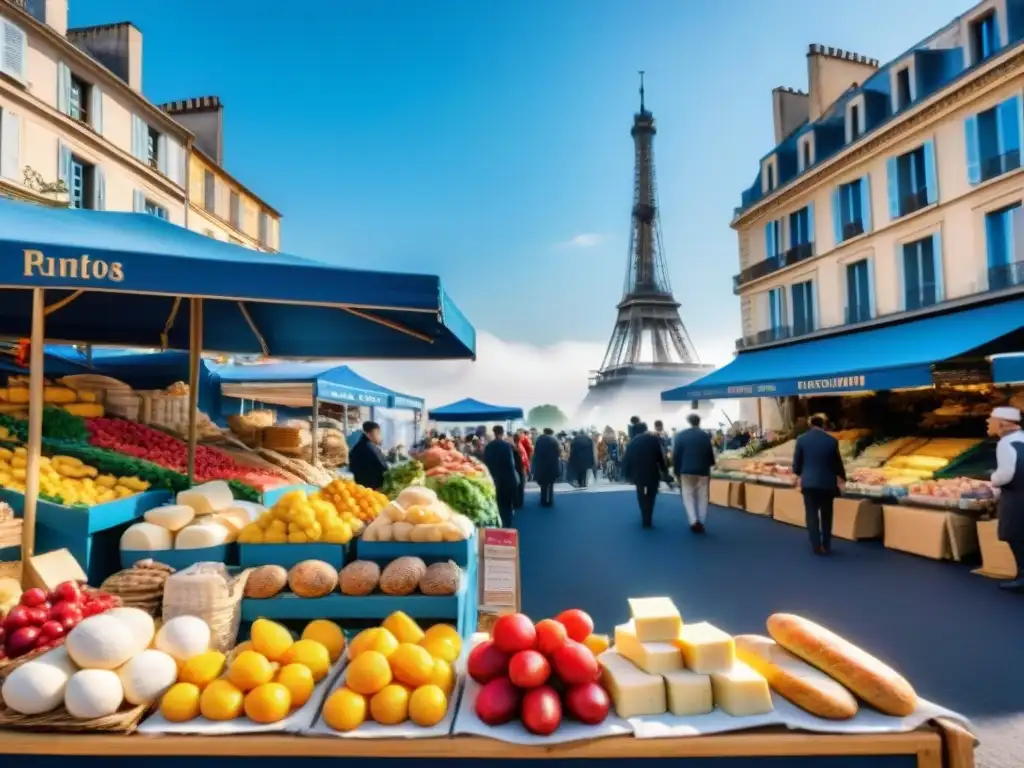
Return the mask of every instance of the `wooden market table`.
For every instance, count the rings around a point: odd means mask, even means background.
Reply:
[[[974,737],[953,724],[940,724],[901,734],[853,735],[822,735],[773,729],[747,733],[686,738],[642,739],[617,737],[545,747],[517,746],[485,738],[398,739],[318,738],[278,735],[217,736],[69,735],[0,731],[0,763],[6,768],[55,768],[73,757],[76,768],[135,766],[142,757],[148,767],[178,766],[185,757],[194,768],[270,765],[322,762],[323,758],[344,758],[350,763],[372,759],[389,766],[439,766],[457,759],[460,767],[490,764],[499,759],[506,765],[525,764],[539,758],[577,765],[580,760],[655,758],[659,765],[677,764],[686,768],[872,768],[973,768]]]

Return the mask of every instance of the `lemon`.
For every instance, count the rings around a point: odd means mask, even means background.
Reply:
[[[324,705],[322,715],[324,722],[333,730],[345,732],[353,730],[366,721],[368,707],[366,699],[361,695],[347,688],[341,688],[329,696]]]
[[[275,662],[280,660],[293,643],[292,634],[283,626],[267,619],[259,618],[253,623],[250,633],[253,649],[264,656],[270,661]]]
[[[160,711],[163,717],[169,722],[187,722],[199,716],[200,712],[200,701],[201,691],[195,684],[184,682],[178,682],[166,691],[161,700]]]
[[[210,683],[202,692],[200,698],[200,712],[207,720],[220,721],[232,720],[241,716],[244,706],[244,694],[227,680],[218,679]]]
[[[278,683],[266,683],[255,688],[246,695],[244,701],[244,710],[247,717],[254,722],[262,724],[276,723],[282,720],[290,713],[292,706],[290,691],[285,685]]]
[[[330,668],[330,657],[327,648],[320,643],[309,639],[303,639],[294,643],[284,654],[281,659],[282,664],[301,664],[309,668],[315,680],[320,681],[326,677]]]
[[[385,725],[396,725],[405,721],[408,717],[410,694],[409,690],[404,686],[399,684],[391,684],[386,686],[374,695],[370,701],[370,714],[376,722]]]
[[[411,695],[408,705],[408,715],[416,725],[423,727],[431,727],[441,722],[446,717],[448,701],[445,693],[439,686],[427,684],[418,688]]]
[[[294,710],[301,707],[310,699],[315,685],[315,681],[309,668],[301,664],[295,663],[281,667],[274,681],[285,686],[291,694],[291,705]]]
[[[225,657],[223,653],[211,650],[200,654],[188,660],[182,668],[178,678],[179,682],[193,684],[200,689],[204,688],[211,682],[220,676],[225,664]]]
[[[369,696],[376,693],[392,682],[392,671],[387,658],[378,651],[366,651],[349,663],[346,672],[346,686],[357,693]]]
[[[249,691],[272,680],[274,675],[274,668],[265,656],[253,650],[243,652],[236,657],[228,669],[228,679],[235,687],[244,692]]]
[[[443,690],[446,695],[451,695],[454,688],[456,677],[452,665],[442,658],[435,657],[433,670],[428,683],[435,685]]]
[[[311,622],[306,626],[302,634],[302,639],[318,642],[328,650],[330,660],[334,662],[340,657],[345,647],[345,637],[341,628],[333,622],[322,619],[318,619]]]

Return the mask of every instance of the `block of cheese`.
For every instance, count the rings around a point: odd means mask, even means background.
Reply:
[[[642,643],[655,642],[671,642],[677,638],[683,625],[682,618],[679,611],[670,599],[666,597],[655,597],[653,598],[630,598],[628,601],[638,640]]]
[[[690,716],[710,713],[714,707],[711,680],[708,675],[699,674],[690,670],[682,669],[663,674],[667,690],[667,700],[668,710],[671,714],[679,716]]]
[[[175,504],[155,508],[144,512],[144,521],[163,527],[170,531],[177,531],[189,524],[195,518],[195,512],[190,506]]]
[[[684,625],[674,644],[680,651],[686,667],[691,670],[703,674],[709,674],[713,672],[727,671],[732,668],[736,658],[734,640],[730,635],[706,622]]]
[[[199,549],[221,545],[227,543],[229,536],[228,528],[214,522],[199,522],[185,527],[177,533],[174,543],[174,548],[179,550],[194,549]]]
[[[614,634],[614,650],[645,672],[651,674],[660,675],[683,668],[683,658],[679,649],[670,643],[659,642],[641,643],[636,636],[634,621],[616,626]]]
[[[710,674],[715,705],[730,715],[740,717],[768,713],[774,710],[768,684],[765,678],[743,662],[737,661],[729,671]]]
[[[214,522],[226,528],[228,532],[228,542],[231,543],[235,541],[238,535],[245,526],[251,522],[247,510],[232,507],[203,519],[205,521]]]
[[[120,539],[120,549],[127,551],[155,551],[168,550],[172,548],[173,536],[170,530],[150,522],[140,522],[129,526],[123,533]]]
[[[230,487],[227,482],[218,480],[202,484],[178,493],[176,500],[178,504],[189,506],[194,510],[196,515],[208,515],[226,509],[234,504],[234,499]]]
[[[255,522],[261,515],[267,511],[267,507],[257,503],[238,500],[234,500],[229,508],[221,511],[224,514],[237,511],[246,514],[250,522]]]
[[[607,650],[598,657],[602,672],[602,683],[614,703],[616,713],[621,717],[626,718],[642,715],[653,715],[666,713],[666,689],[664,678],[644,672],[613,650]]]

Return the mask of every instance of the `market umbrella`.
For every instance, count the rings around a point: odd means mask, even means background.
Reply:
[[[200,353],[205,348],[223,352],[281,357],[321,358],[462,359],[475,357],[475,331],[447,295],[436,276],[348,269],[290,255],[254,251],[208,238],[148,215],[59,209],[0,200],[0,335],[31,339],[29,429],[23,558],[32,556],[41,440],[44,338],[70,343],[186,349],[190,352],[189,478],[193,476]]]
[[[524,418],[522,408],[488,404],[471,398],[467,398],[456,402],[430,410],[428,415],[431,420],[442,422],[458,422],[463,423],[481,421],[511,421]]]

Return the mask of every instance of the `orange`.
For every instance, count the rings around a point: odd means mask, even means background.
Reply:
[[[340,688],[328,697],[324,704],[322,717],[326,725],[334,730],[346,732],[353,730],[366,721],[368,705],[364,697],[347,688]]]
[[[608,649],[611,644],[610,639],[608,635],[599,635],[591,634],[584,640],[584,644],[595,656],[599,655]]]
[[[254,651],[244,651],[235,658],[228,670],[228,680],[241,691],[246,692],[271,681],[274,675],[274,667],[263,655]]]
[[[182,668],[178,678],[180,682],[193,684],[201,689],[220,676],[225,663],[225,654],[211,650],[200,654],[188,660]]]
[[[346,670],[346,686],[355,692],[370,697],[392,682],[392,671],[387,658],[378,651],[366,651],[350,662]]]
[[[386,686],[372,697],[370,701],[370,714],[376,722],[385,725],[396,725],[405,721],[408,717],[408,711],[410,696],[409,690],[404,686],[394,683]]]
[[[423,727],[431,727],[441,722],[446,717],[448,701],[445,692],[439,687],[435,685],[424,685],[415,690],[409,700],[409,716],[416,725]]]
[[[244,694],[227,680],[218,679],[210,683],[202,692],[200,699],[200,712],[207,720],[222,721],[232,720],[242,716],[244,703]]]
[[[438,636],[455,638],[461,640],[458,630],[453,625],[443,623],[433,625],[426,630],[425,637],[430,638]]]
[[[303,706],[310,698],[314,689],[315,681],[310,669],[304,665],[296,663],[287,665],[280,669],[274,681],[285,686],[291,695],[291,706],[293,710]]]
[[[434,658],[426,648],[410,643],[401,643],[395,650],[388,659],[395,678],[399,681],[415,688],[430,681],[434,668]]]
[[[396,649],[399,643],[392,633],[382,627],[376,627],[365,630],[357,635],[348,646],[349,661],[356,659],[362,652],[373,650],[378,652],[387,657]]]
[[[179,682],[166,691],[161,700],[160,712],[167,721],[176,723],[189,721],[199,716],[200,712],[200,699],[201,691],[197,685],[186,682]]]
[[[328,649],[323,645],[313,640],[304,639],[296,642],[286,651],[281,660],[282,664],[287,665],[296,663],[301,664],[309,668],[315,681],[319,681],[326,677],[330,668],[330,658]]]
[[[435,685],[443,690],[446,695],[450,695],[455,686],[455,674],[452,665],[445,660],[440,658],[435,658],[434,661],[433,671],[429,683]]]
[[[341,628],[334,622],[322,619],[318,619],[311,622],[306,626],[302,634],[302,640],[312,640],[320,643],[328,650],[331,662],[336,661],[341,655],[345,647],[345,637]]]
[[[451,663],[455,662],[459,655],[461,647],[454,644],[450,638],[445,637],[436,636],[425,638],[420,642],[420,646],[427,650],[430,655],[435,658],[440,658]]]
[[[254,650],[263,655],[270,661],[275,662],[279,660],[293,643],[293,638],[290,632],[283,626],[275,622],[261,618],[253,622],[250,633],[252,646]]]
[[[418,643],[424,638],[425,633],[414,620],[405,613],[401,611],[396,611],[388,616],[381,625],[381,627],[391,632],[399,643]]]
[[[262,724],[274,723],[283,720],[291,710],[291,697],[289,689],[281,683],[266,683],[255,688],[246,695],[244,701],[244,710],[246,715],[251,721]]]

